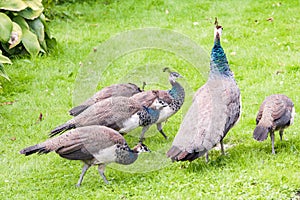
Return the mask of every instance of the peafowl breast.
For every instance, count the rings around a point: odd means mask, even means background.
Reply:
[[[256,119],[256,123],[257,125],[253,133],[253,137],[258,141],[263,141],[267,139],[269,132],[272,144],[272,154],[275,154],[274,143],[275,138],[274,131],[279,130],[280,140],[282,140],[283,133],[285,128],[289,127],[294,122],[295,109],[292,100],[285,95],[280,94],[276,94],[266,97],[266,98],[261,105],[258,113]]]
[[[152,90],[150,91],[144,91],[136,94],[129,98],[136,100],[134,101],[136,101],[141,103],[144,107],[144,109],[138,114],[140,114],[140,118],[144,116],[144,118],[148,118],[148,120],[141,120],[140,122],[144,124],[148,124],[149,125],[143,127],[142,133],[140,139],[141,143],[144,139],[144,134],[149,127],[154,123],[158,121],[161,114],[172,102],[174,97],[170,96],[169,91],[159,90]],[[154,98],[157,97],[157,101],[160,108],[153,109],[151,108],[146,108],[153,104],[153,98]],[[162,135],[166,138],[167,138],[163,131],[160,131]]]
[[[214,45],[211,52],[210,71],[209,77],[206,83],[202,87],[198,89],[193,98],[193,102],[184,118],[177,134],[175,137],[171,147],[167,154],[173,161],[192,161],[197,158],[206,154],[207,162],[208,160],[208,152],[220,142],[222,152],[224,155],[223,139],[231,128],[235,125],[239,118],[241,111],[240,92],[229,66],[226,56],[220,42],[222,27],[217,25],[215,29],[214,38]]]
[[[131,150],[127,144],[123,136],[113,129],[103,126],[97,126],[88,126],[75,129],[67,132],[57,137],[48,139],[44,142],[23,149],[19,152],[27,156],[34,153],[45,154],[54,151],[62,157],[71,160],[82,160],[84,163],[80,177],[78,181],[77,186],[81,185],[84,176],[87,170],[93,165],[98,165],[98,170],[105,183],[108,183],[107,179],[104,173],[106,165],[114,162],[119,164],[128,165],[136,161],[140,152],[149,152],[149,149],[144,144],[140,143]]]

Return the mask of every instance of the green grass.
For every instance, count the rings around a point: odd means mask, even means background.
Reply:
[[[255,118],[260,104],[266,96],[276,93],[284,93],[294,101],[296,110],[300,110],[299,104],[300,68],[300,45],[299,36],[300,28],[299,1],[262,1],[202,1],[198,3],[193,1],[148,1],[139,2],[130,1],[91,1],[81,3],[65,4],[55,7],[59,11],[64,12],[66,17],[52,19],[50,26],[59,44],[58,52],[52,53],[46,57],[14,59],[12,66],[6,66],[6,70],[12,81],[0,80],[3,88],[0,98],[0,161],[1,165],[0,182],[0,199],[180,199],[286,199],[295,198],[295,193],[300,190],[300,149],[299,118],[296,114],[295,124],[286,130],[284,141],[280,142],[277,132],[275,140],[276,155],[271,155],[271,144],[270,139],[260,144],[252,139],[252,132],[255,126]],[[240,122],[226,136],[225,143],[236,145],[226,151],[227,156],[220,156],[220,152],[215,150],[211,152],[211,161],[206,164],[203,157],[191,163],[172,163],[162,156],[171,143],[178,129],[184,112],[180,112],[165,124],[165,132],[171,137],[167,142],[153,129],[147,134],[152,136],[146,142],[153,152],[161,156],[158,161],[162,161],[162,168],[145,173],[130,173],[117,170],[115,165],[107,169],[106,174],[111,184],[105,185],[95,168],[91,168],[86,175],[81,188],[75,188],[82,166],[80,162],[66,160],[53,153],[41,156],[35,155],[28,157],[21,156],[18,152],[22,148],[45,140],[50,130],[70,118],[67,112],[73,105],[73,93],[77,76],[80,72],[80,62],[86,63],[93,49],[117,34],[139,28],[156,27],[175,31],[186,36],[203,48],[207,53],[208,58],[213,40],[213,20],[216,15],[219,19],[220,24],[224,27],[222,44],[241,91],[243,104],[243,112]],[[129,53],[114,60],[102,74],[98,88],[133,77],[129,80],[141,85],[142,79],[132,76],[136,74],[150,82],[146,89],[158,87],[169,88],[166,75],[158,71],[166,65],[177,70],[186,78],[181,81],[189,90],[189,97],[183,111],[187,109],[193,92],[205,82],[205,77],[198,73],[192,64],[170,52],[150,49]],[[153,163],[144,164],[139,162],[136,170],[144,170],[158,163],[153,156]],[[132,146],[135,133],[126,136]],[[156,85],[154,76],[166,80]],[[39,114],[43,113],[43,122],[38,122]],[[14,101],[11,106],[2,103]],[[267,21],[272,16],[273,22]]]

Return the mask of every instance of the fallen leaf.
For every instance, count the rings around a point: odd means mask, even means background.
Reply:
[[[276,7],[280,7],[282,3],[280,2],[279,2],[275,4],[272,4],[273,7],[278,6]]]
[[[17,101],[15,100],[16,101],[12,101],[0,103],[0,106],[7,105],[11,105]]]
[[[272,22],[274,21],[274,18],[272,17],[268,18],[267,17],[267,21]]]
[[[276,72],[276,76],[277,75],[285,72],[282,70],[277,70]]]

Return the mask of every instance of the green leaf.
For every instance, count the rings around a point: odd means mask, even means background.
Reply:
[[[20,16],[16,16],[18,17],[14,17],[13,20],[15,22],[23,29],[21,30],[25,29],[29,29],[29,25],[27,23],[25,19]]]
[[[9,17],[5,14],[4,13],[0,13],[0,41],[4,43],[5,43],[10,39],[11,33],[13,26],[12,22]]]
[[[23,33],[22,42],[25,48],[29,53],[32,56],[37,56],[40,50],[40,46],[36,35],[29,30],[25,29],[22,29]]]
[[[12,64],[12,63],[9,58],[1,54],[3,53],[0,51],[0,64],[4,63],[11,64]]]
[[[13,29],[11,35],[11,37],[8,43],[10,44],[9,49],[13,48],[14,47],[20,43],[22,38],[22,30],[21,28],[17,23],[13,22],[12,21],[13,25]]]
[[[44,42],[43,40],[40,44],[41,48],[41,50],[43,53],[47,53],[48,49],[47,48],[47,44],[45,39]]]
[[[10,81],[10,79],[6,73],[4,69],[4,66],[1,62],[0,65],[0,76],[1,76]]]
[[[19,55],[26,53],[28,53],[23,46],[24,45],[18,45],[15,47],[10,49],[9,46],[9,44],[7,43],[3,44],[5,43],[1,43],[1,46],[4,51],[9,55],[16,55],[21,54]]]
[[[23,0],[26,5],[27,3],[27,6],[33,10],[38,10],[42,9],[43,10],[42,0]]]
[[[36,34],[38,38],[38,40],[41,44],[45,39],[45,37],[44,26],[41,20],[39,19],[41,18],[36,18],[35,20],[29,21],[28,22],[29,26]]]
[[[1,0],[0,3],[0,9],[4,10],[15,11],[20,11],[26,8],[27,6],[27,5],[24,1],[20,0]]]
[[[26,19],[28,19],[32,20],[40,16],[40,15],[43,11],[43,9],[35,10],[32,9],[28,7],[27,8],[19,12],[18,14]]]

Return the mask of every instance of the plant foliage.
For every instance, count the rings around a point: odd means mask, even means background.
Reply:
[[[28,54],[33,57],[38,55],[40,53],[47,53],[49,48],[55,46],[56,40],[51,36],[48,25],[47,25],[45,16],[43,14],[44,6],[43,8],[42,0],[1,0],[0,3],[0,48],[0,76],[1,76],[9,80],[3,68],[3,64],[12,64],[9,57],[13,55]]]

